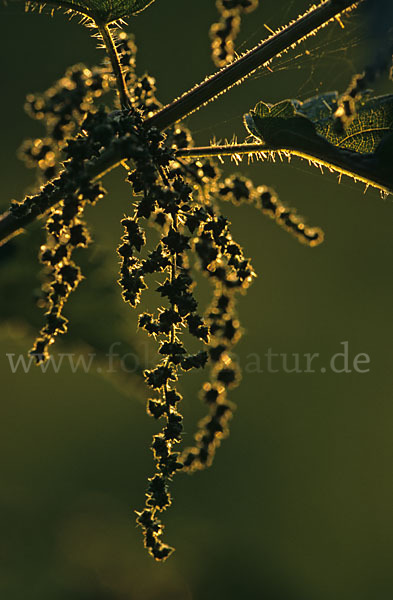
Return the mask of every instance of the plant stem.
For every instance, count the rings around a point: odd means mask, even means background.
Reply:
[[[372,154],[362,154],[337,147],[322,140],[319,148],[315,145],[309,153],[298,148],[288,147],[279,148],[258,143],[231,144],[189,148],[176,150],[176,157],[215,157],[230,156],[240,160],[242,156],[255,157],[263,159],[267,158],[269,154],[284,154],[297,156],[324,167],[363,182],[368,186],[376,187],[385,193],[393,193],[393,178],[390,168],[386,168],[378,162],[377,157]]]
[[[278,54],[289,48],[320,28],[339,15],[354,8],[364,0],[326,0],[300,18],[258,45],[223,69],[182,95],[179,99],[164,107],[145,121],[147,126],[154,126],[162,130],[181,120],[208,102],[226,91],[256,70],[260,66],[269,62]],[[121,103],[127,106],[129,97],[120,65],[119,58],[112,36],[107,26],[97,24],[107,49],[117,81]],[[0,218],[0,244],[21,232],[23,227],[36,220],[37,215],[27,215],[18,219],[6,211]],[[123,159],[118,148],[110,148],[91,164],[91,177],[96,180],[121,163]],[[53,202],[52,206],[62,199],[60,198]]]
[[[340,14],[356,7],[363,0],[326,0],[317,7],[312,8],[302,16],[265,40],[218,72],[190,90],[172,103],[164,107],[146,121],[147,124],[162,130],[187,116],[243,80],[251,74],[259,67],[265,65],[282,52],[306,38]]]
[[[123,109],[131,108],[131,103],[126,84],[123,71],[121,66],[120,59],[112,33],[108,25],[99,23],[98,20],[94,22],[102,38],[108,56],[110,60],[113,72],[116,79],[117,88],[119,95],[121,107]]]
[[[7,211],[0,216],[0,247],[13,237],[23,232],[23,228],[40,218],[43,215],[31,212],[21,217],[14,216],[10,211]],[[101,179],[104,175],[117,166],[122,162],[123,158],[119,153],[117,149],[109,149],[107,153],[92,161],[86,167],[86,173],[92,182]],[[55,179],[42,186],[41,190],[37,195],[49,188],[53,189],[47,201],[48,210],[57,204],[63,199],[64,191],[59,183],[61,174],[60,175]],[[110,154],[110,160],[106,154]]]

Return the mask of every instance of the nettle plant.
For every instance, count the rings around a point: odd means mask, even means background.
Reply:
[[[157,311],[139,314],[139,328],[158,343],[159,363],[142,373],[150,392],[146,412],[163,425],[161,431],[154,436],[151,446],[157,468],[148,483],[145,506],[136,513],[148,551],[156,560],[165,560],[174,550],[162,540],[163,528],[159,515],[171,504],[169,485],[176,472],[191,472],[211,465],[216,450],[227,433],[234,409],[227,392],[238,384],[240,373],[232,352],[242,333],[235,309],[238,296],[248,289],[256,273],[231,234],[230,223],[219,211],[220,201],[252,204],[311,248],[324,241],[321,229],[307,226],[299,216],[281,203],[274,191],[263,185],[257,186],[240,174],[224,177],[218,165],[222,156],[268,159],[278,154],[286,157],[299,156],[389,193],[393,187],[393,96],[373,97],[368,88],[378,76],[389,73],[392,57],[390,29],[392,11],[389,2],[325,0],[242,55],[235,58],[234,43],[242,16],[258,7],[258,0],[217,0],[219,22],[211,26],[212,58],[220,70],[165,107],[157,100],[155,79],[149,75],[137,76],[134,38],[122,30],[123,21],[154,4],[154,0],[55,0],[44,3],[52,9],[64,9],[68,14],[78,15],[100,40],[107,54],[100,66],[89,68],[81,64],[69,68],[63,77],[44,94],[27,96],[28,115],[42,122],[46,130],[43,138],[26,141],[21,151],[28,165],[38,167],[39,191],[19,202],[15,201],[0,220],[0,240],[4,244],[35,220],[43,221],[47,239],[38,252],[47,277],[40,303],[45,305],[45,322],[30,353],[38,365],[46,361],[57,337],[67,332],[67,319],[63,313],[67,299],[82,280],[82,272],[73,259],[74,249],[87,247],[92,241],[84,218],[84,209],[105,197],[101,179],[109,171],[121,165],[127,169],[127,180],[131,186],[129,215],[121,220],[125,232],[117,249],[120,261],[119,283],[124,301],[136,309],[144,290],[157,284]],[[195,147],[189,130],[182,124],[185,118],[323,27],[359,10],[379,44],[362,74],[356,75],[345,93],[330,92],[303,102],[288,99],[273,105],[260,102],[244,116],[245,136],[244,143]],[[207,416],[199,422],[192,447],[180,449],[183,425],[177,381],[185,372],[206,368],[210,374],[200,394],[208,409]],[[202,315],[195,292],[196,280],[201,271],[211,285],[211,305]],[[42,9],[42,3],[30,0],[27,7]],[[102,97],[115,91],[104,105]]]

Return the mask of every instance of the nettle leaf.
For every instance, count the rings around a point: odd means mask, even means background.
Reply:
[[[64,2],[60,0],[47,0],[49,2],[33,0],[27,0],[27,6],[32,7],[45,5],[62,8],[66,10],[74,11],[78,13],[86,16],[96,21],[106,24],[137,14],[151,4],[156,0],[64,0]]]
[[[393,179],[391,166],[393,161],[393,95],[387,95],[371,98],[364,98],[357,103],[355,117],[342,134],[336,130],[333,116],[337,107],[338,92],[331,92],[326,94],[314,97],[302,102],[295,99],[282,101],[274,105],[261,102],[243,118],[246,128],[252,136],[262,142],[261,152],[265,146],[267,151],[283,150],[311,160],[390,192],[393,187]]]
[[[291,143],[300,138],[308,137],[314,141],[316,135],[321,136],[327,141],[334,146],[351,150],[363,154],[375,152],[383,137],[389,133],[393,133],[393,95],[387,95],[364,100],[357,103],[356,110],[356,116],[343,133],[339,133],[335,130],[333,115],[337,108],[338,92],[330,93],[314,97],[304,102],[296,100],[285,100],[274,105],[259,102],[253,111],[245,116],[245,124],[250,133],[270,145],[278,145],[285,148],[285,143]],[[304,138],[300,144],[307,143]]]
[[[313,122],[297,111],[298,100],[285,100],[273,105],[261,102],[256,105],[255,109],[246,114],[244,118],[245,125],[250,134],[257,138],[265,144],[269,146],[275,146],[279,148],[284,148],[299,144],[303,145],[304,141],[311,140],[316,136],[316,131]]]

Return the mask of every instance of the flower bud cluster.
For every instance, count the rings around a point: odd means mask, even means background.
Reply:
[[[210,32],[212,52],[212,58],[215,65],[219,67],[223,67],[232,61],[235,56],[234,42],[240,30],[241,22],[241,16],[246,13],[253,11],[259,5],[259,0],[217,0],[217,6],[220,16],[219,21],[211,26]]]
[[[274,219],[276,223],[298,239],[302,243],[311,247],[317,246],[324,241],[324,232],[318,227],[313,227],[307,226],[302,217],[297,214],[295,209],[288,208],[285,204],[281,202],[273,189],[266,186],[261,186],[255,187],[250,180],[240,175],[234,174],[226,179],[223,183],[219,184],[218,191],[218,195],[221,199],[229,201],[236,205],[246,202],[253,205],[263,213]]]

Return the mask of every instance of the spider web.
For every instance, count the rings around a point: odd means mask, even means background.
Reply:
[[[232,132],[241,139],[245,137],[242,127],[242,116],[259,101],[276,102],[286,98],[306,99],[325,92],[337,90],[341,92],[345,90],[353,74],[362,69],[363,63],[359,55],[365,41],[366,35],[356,14],[352,14],[342,19],[342,25],[338,22],[329,24],[315,35],[309,37],[293,49],[274,59],[270,65],[259,69],[242,84],[241,105],[237,102],[235,107],[230,92],[215,102],[223,104],[221,114],[225,114],[225,119],[219,119],[210,126],[192,129],[200,143],[207,143],[207,137],[219,136],[231,138]],[[291,21],[310,7],[310,1],[291,0],[284,5],[280,4],[272,13],[271,5],[261,1],[258,9],[250,16],[243,18],[242,29],[237,41],[236,51],[240,55],[274,32],[278,27]],[[261,23],[255,28],[255,22]]]

